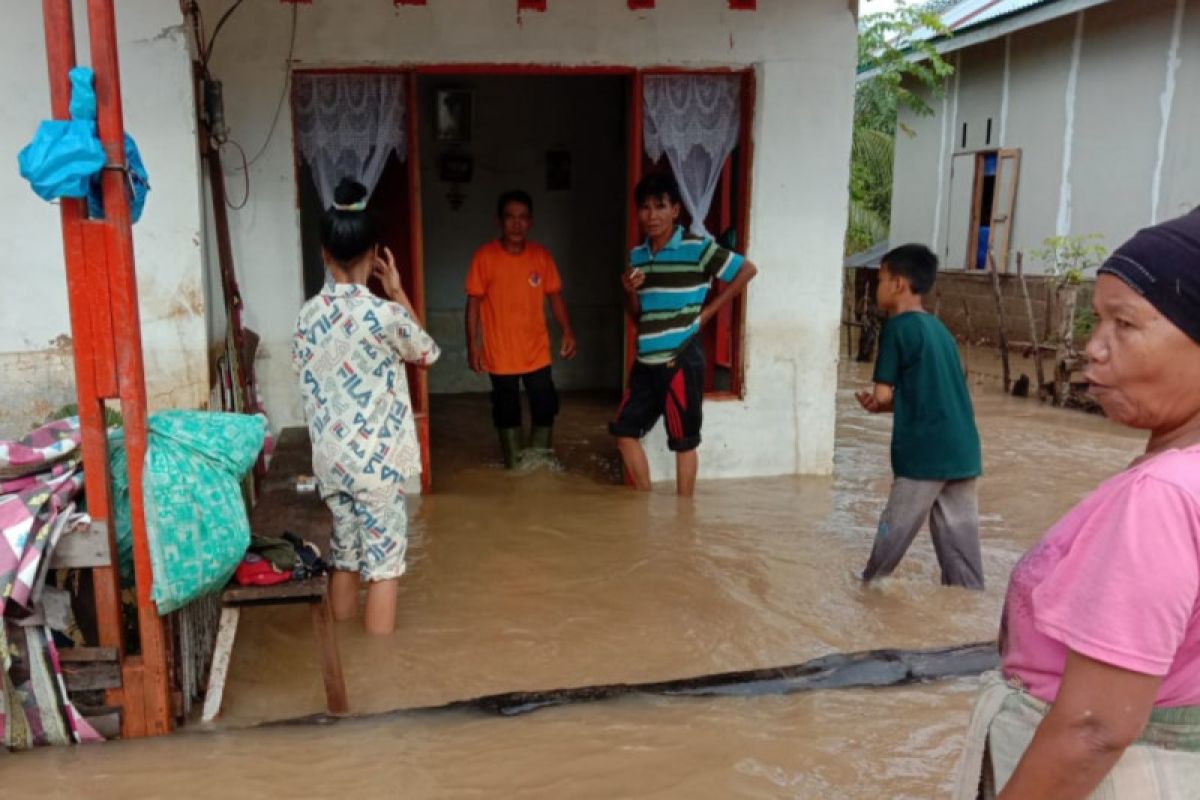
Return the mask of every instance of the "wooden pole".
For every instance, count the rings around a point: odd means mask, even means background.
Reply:
[[[89,512],[96,524],[104,526],[110,554],[117,553],[109,490],[108,451],[103,399],[117,395],[117,375],[111,308],[107,297],[106,250],[102,229],[96,221],[86,220],[83,199],[63,198],[59,201],[73,347],[77,403],[80,419],[85,486]],[[67,73],[76,64],[74,20],[70,0],[42,0],[48,66],[52,117],[61,120],[69,119],[70,81]],[[119,579],[116,565],[93,568],[93,585],[99,645],[114,649],[123,662],[125,655]],[[107,691],[106,702],[113,707],[124,705],[124,690],[116,687]]]
[[[1041,346],[1032,304],[1023,270],[1023,252],[1019,251],[1016,255],[1017,274],[1023,296],[1028,318],[1030,331],[1030,339],[1034,352],[1035,372],[1037,383],[1036,396],[1041,399],[1045,382],[1042,361]]]
[[[1054,397],[1056,405],[1064,405],[1067,401],[1070,389],[1070,375],[1074,362],[1073,330],[1078,290],[1078,285],[1065,282],[1056,289],[1056,297],[1059,313],[1055,361]]]
[[[97,103],[97,129],[108,160],[101,178],[108,250],[107,261],[119,388],[128,460],[130,507],[141,656],[127,658],[122,670],[126,689],[123,730],[129,736],[166,734],[171,728],[167,629],[151,597],[152,567],[144,513],[143,475],[148,433],[144,373],[130,203],[127,186],[123,120],[114,0],[88,0],[87,12]]]
[[[994,297],[996,303],[998,320],[999,346],[1002,365],[1002,369],[1004,390],[1007,395],[1011,390],[1011,380],[1009,359],[1008,340],[1001,288],[998,272],[993,254],[989,251],[987,256]]]

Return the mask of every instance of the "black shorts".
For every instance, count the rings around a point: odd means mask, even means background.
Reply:
[[[698,339],[692,339],[670,364],[652,365],[635,362],[629,375],[629,385],[614,422],[609,424],[609,431],[614,436],[640,439],[650,431],[661,416],[665,416],[669,449],[675,452],[684,452],[696,449],[701,441],[702,403],[706,366],[703,350]]]

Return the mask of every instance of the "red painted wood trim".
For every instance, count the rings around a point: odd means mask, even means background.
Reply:
[[[650,10],[655,8],[655,0],[628,0],[628,8],[631,10]]]
[[[752,11],[757,9],[757,0],[729,0],[728,7],[733,10],[750,10]]]
[[[406,77],[406,120],[407,146],[406,163],[408,183],[410,265],[412,277],[411,300],[422,325],[428,326],[426,311],[422,202],[420,156],[420,108],[419,83],[417,73],[410,72]],[[433,491],[429,420],[429,397],[428,370],[420,369],[416,371],[414,413],[417,424],[422,463],[421,489],[424,495]]]
[[[110,232],[109,270],[120,395],[128,458],[130,503],[139,626],[145,682],[144,689],[145,726],[141,735],[160,735],[170,732],[172,721],[165,626],[149,593],[153,577],[146,529],[143,477],[147,438],[147,411],[129,197],[126,190],[123,120],[114,0],[88,0],[88,22],[97,101],[99,136],[110,166],[122,169],[105,169],[101,179],[106,224]],[[129,703],[136,703],[136,698],[126,696]]]
[[[395,6],[426,6],[426,0],[393,0]]]
[[[518,0],[517,4],[518,12],[524,11],[545,12],[547,9],[547,0]]]
[[[97,394],[92,348],[90,288],[88,284],[82,229],[84,205],[81,199],[62,198],[59,203],[63,240],[76,381],[76,392],[81,428],[81,449],[86,463],[108,465],[107,440],[102,403]],[[72,0],[43,0],[43,18],[49,77],[52,118],[68,120],[70,89],[68,72],[76,64]],[[93,569],[93,580],[99,645],[116,649],[121,660],[125,657],[119,578],[116,568]],[[94,519],[108,521],[109,552],[116,552],[115,527],[111,523],[108,470],[103,467],[85,471],[85,489],[90,513]],[[124,687],[106,691],[106,702],[120,707],[125,701]]]
[[[754,146],[753,127],[756,103],[756,73],[752,68],[742,73],[738,168],[739,182],[736,215],[736,227],[740,235],[739,249],[742,254],[748,253],[750,245],[750,224],[753,156]],[[746,291],[733,302],[735,311],[733,322],[735,336],[731,382],[731,391],[740,398],[745,396]]]

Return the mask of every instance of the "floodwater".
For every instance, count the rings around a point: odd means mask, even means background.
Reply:
[[[852,576],[865,561],[890,480],[887,456],[890,419],[860,413],[851,394],[868,372],[848,365],[840,392],[835,476],[701,482],[693,503],[679,503],[667,483],[646,497],[616,486],[617,465],[602,426],[608,398],[568,397],[557,436],[566,471],[501,472],[483,396],[434,398],[435,495],[412,503],[409,571],[402,583],[397,635],[382,640],[365,637],[353,623],[337,629],[353,712],[367,714],[426,706],[498,692],[667,679],[795,663],[833,651],[948,645],[994,638],[1008,574],[1019,555],[1071,504],[1138,453],[1141,438],[1098,418],[1051,409],[975,387],[987,472],[979,488],[987,590],[980,594],[940,587],[932,546],[922,535],[893,579],[865,588]],[[3,797],[311,797],[335,793],[358,797],[928,798],[946,793],[975,689],[972,678],[914,687],[720,699],[642,698],[550,709],[513,719],[462,711],[401,713],[335,723],[244,729],[264,721],[294,718],[323,710],[323,695],[305,608],[244,610],[219,726],[205,733],[196,726],[168,739],[0,756]]]

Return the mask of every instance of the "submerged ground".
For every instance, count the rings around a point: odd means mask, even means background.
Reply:
[[[409,573],[403,580],[397,636],[373,641],[350,624],[338,628],[352,708],[362,714],[428,705],[495,692],[665,679],[799,662],[831,651],[945,645],[994,637],[1009,571],[1021,553],[1068,507],[1138,452],[1139,439],[1099,418],[1046,408],[977,387],[975,400],[984,446],[986,474],[980,485],[987,590],[980,594],[941,588],[929,538],[922,535],[894,579],[865,588],[852,575],[864,562],[890,479],[887,456],[890,419],[860,413],[850,393],[868,374],[852,366],[843,373],[834,477],[701,482],[695,502],[679,504],[665,484],[647,497],[616,486],[617,461],[603,428],[609,397],[568,397],[558,437],[567,472],[504,473],[499,468],[483,396],[434,398],[436,494],[412,504]],[[906,689],[856,690],[746,699],[638,699],[548,710],[510,720],[466,713],[402,715],[323,726],[239,728],[320,711],[324,701],[305,608],[286,607],[245,611],[217,732],[185,733],[170,738],[0,757],[5,797],[309,797],[336,793],[362,797],[798,797],[802,798],[929,797],[942,794],[961,743],[975,682],[962,679]]]

